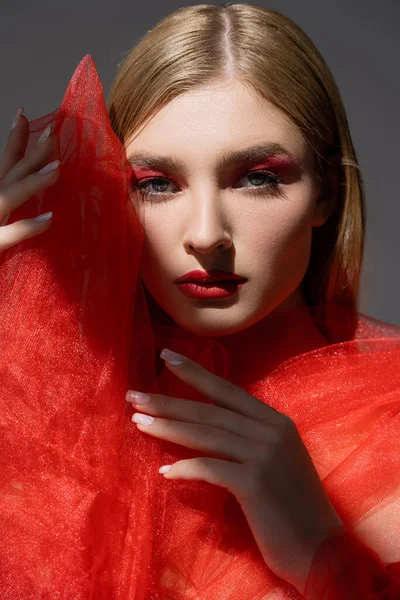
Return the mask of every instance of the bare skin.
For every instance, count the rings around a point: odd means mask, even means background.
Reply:
[[[313,228],[324,224],[334,208],[334,198],[323,197],[314,171],[313,155],[300,130],[281,112],[236,81],[229,80],[183,94],[164,107],[127,142],[126,149],[140,183],[146,180],[145,193],[132,189],[132,199],[145,231],[141,276],[162,321],[163,315],[197,335],[214,336],[229,349],[233,340],[236,348],[246,347],[246,340],[257,328],[271,349],[270,358],[262,364],[263,374],[290,356],[323,346],[327,343],[310,318],[300,285],[308,265]],[[166,365],[175,375],[212,400],[214,405],[150,393],[146,403],[128,392],[127,398],[139,411],[131,417],[141,432],[216,456],[177,461],[165,474],[166,478],[202,480],[229,489],[239,501],[266,563],[277,575],[290,582],[302,593],[314,553],[320,543],[343,525],[325,492],[311,458],[292,420],[227,380],[219,378],[184,356],[181,366]],[[223,154],[261,144],[280,144],[296,161],[281,174],[281,194],[276,195],[267,187],[262,195],[256,192],[254,180],[248,185],[250,166],[227,165],[220,165]],[[234,296],[221,300],[186,298],[177,290],[174,279],[194,269],[219,269],[236,272],[249,280]],[[133,156],[138,153],[173,158],[181,164],[173,170],[144,171]],[[236,372],[251,373],[251,352],[230,355]],[[298,315],[295,339],[284,311],[293,306],[303,313],[300,332]]]
[[[313,228],[324,224],[334,208],[334,197],[322,197],[315,173],[313,152],[298,127],[276,108],[237,81],[228,80],[188,92],[176,98],[154,116],[125,143],[128,158],[137,152],[174,157],[182,162],[182,168],[170,173],[160,169],[150,182],[148,173],[145,178],[133,159],[133,167],[140,181],[148,180],[143,190],[132,190],[132,199],[146,232],[141,263],[141,275],[144,283],[159,309],[161,320],[163,313],[185,329],[199,335],[218,336],[220,342],[228,346],[239,336],[244,342],[251,326],[261,327],[266,334],[272,347],[275,340],[288,340],[288,344],[280,344],[280,355],[271,355],[271,364],[263,367],[271,369],[290,356],[285,349],[294,348],[297,354],[326,345],[326,341],[314,325],[304,307],[304,334],[300,339],[292,340],[284,319],[278,325],[277,314],[291,307],[303,307],[305,299],[300,285],[308,265]],[[233,296],[223,299],[193,299],[184,297],[173,283],[174,279],[193,269],[220,269],[235,272],[248,278],[247,283]],[[237,164],[219,167],[223,153],[244,149],[262,143],[277,143],[290,153],[299,165],[279,172],[282,180],[280,197],[273,193],[269,172],[274,173],[273,168],[256,171],[257,165]],[[241,362],[241,371],[246,372],[250,366]]]
[[[137,409],[132,418],[140,430],[155,437],[205,452],[208,456],[178,461],[159,471],[168,479],[182,479],[203,481],[228,489],[236,498],[241,506],[265,562],[276,575],[292,584],[303,594],[314,554],[321,543],[337,531],[344,531],[344,526],[322,485],[312,460],[292,419],[225,379],[218,377],[195,362],[179,355],[170,357],[163,351],[162,355],[168,368],[178,377],[210,399],[214,404],[198,402],[157,394],[138,395],[133,391],[128,392],[126,398]],[[167,361],[171,359],[183,359],[177,366]]]
[[[127,154],[138,151],[178,157],[185,165],[185,172],[175,172],[172,188],[179,190],[176,196],[166,195],[164,204],[140,204],[134,193],[133,200],[143,221],[146,235],[141,271],[144,283],[162,311],[183,327],[199,335],[217,336],[229,347],[231,336],[242,336],[244,340],[251,327],[263,327],[269,342],[286,335],[293,352],[293,343],[286,322],[269,318],[290,307],[305,308],[304,335],[298,342],[296,353],[324,345],[325,341],[308,318],[300,284],[308,264],[312,230],[326,222],[332,208],[331,202],[319,198],[319,188],[314,177],[312,154],[300,131],[272,106],[256,97],[235,81],[183,95],[161,111],[128,143]],[[219,378],[187,359],[180,367],[168,366],[178,376],[213,400],[215,405],[206,405],[153,395],[148,404],[139,407],[155,419],[150,426],[139,425],[145,433],[223,457],[178,462],[168,470],[167,478],[202,479],[227,488],[238,498],[266,563],[278,574],[302,591],[312,556],[319,543],[341,522],[324,491],[313,464],[292,421],[230,382]],[[58,169],[45,175],[37,174],[55,150],[57,140],[53,134],[25,155],[29,131],[28,120],[22,115],[12,131],[0,162],[0,252],[47,230],[51,223],[28,219],[8,225],[4,222],[11,212],[35,194],[55,183],[59,175]],[[253,146],[262,142],[281,144],[295,159],[297,169],[288,171],[282,182],[283,195],[255,195],[245,185],[233,186],[232,167],[216,168],[221,153]],[[212,268],[234,271],[247,277],[248,281],[233,302],[193,301],[180,296],[172,280],[190,270]],[[248,168],[239,175],[241,184],[248,176]],[[246,373],[247,365],[242,360],[236,365]],[[283,354],[273,359],[278,363],[288,357]]]
[[[26,154],[29,135],[29,122],[25,115],[17,111],[16,126],[10,131],[6,147],[0,158],[0,253],[27,239],[37,236],[47,230],[51,225],[51,220],[37,221],[36,218],[20,220],[7,226],[8,217],[15,209],[23,204],[31,197],[54,184],[58,179],[60,172],[58,168],[46,174],[39,174],[39,170],[47,165],[56,148],[57,141],[55,135],[51,132],[48,138]]]

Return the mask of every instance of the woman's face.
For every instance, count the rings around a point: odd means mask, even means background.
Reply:
[[[256,323],[273,311],[303,303],[300,285],[308,265],[313,227],[322,225],[328,217],[326,202],[316,202],[320,191],[313,169],[313,153],[300,131],[283,113],[237,80],[229,80],[187,92],[170,102],[128,140],[125,146],[136,175],[132,198],[145,232],[140,274],[145,286],[155,300],[177,324],[198,335],[219,336],[238,332]],[[188,297],[174,280],[193,270],[208,271],[212,268],[234,273],[248,279],[240,288],[231,287],[230,294],[223,297]]]

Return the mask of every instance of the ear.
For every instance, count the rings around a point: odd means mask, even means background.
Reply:
[[[314,213],[312,223],[312,227],[319,227],[325,224],[334,211],[337,205],[337,200],[339,191],[338,180],[338,174],[336,169],[331,168],[326,170],[323,179],[317,187],[317,197],[315,203]]]

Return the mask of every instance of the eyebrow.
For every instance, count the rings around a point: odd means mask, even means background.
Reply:
[[[292,154],[280,144],[271,142],[269,143],[263,143],[240,150],[223,153],[218,163],[218,168],[229,166],[242,162],[253,162],[263,158],[281,155],[285,155],[298,165],[300,165],[299,159]],[[128,158],[130,165],[157,170],[168,170],[172,172],[182,171],[186,175],[186,169],[185,164],[176,158],[171,156],[162,156],[145,152],[138,151],[131,154]]]

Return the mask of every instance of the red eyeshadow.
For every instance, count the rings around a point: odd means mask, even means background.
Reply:
[[[286,155],[282,154],[283,155],[268,156],[263,160],[259,160],[256,162],[248,161],[244,163],[243,162],[234,167],[232,175],[236,177],[249,170],[263,169],[268,170],[275,171],[282,176],[287,176],[291,175],[295,178],[301,174],[301,167],[297,162]],[[167,170],[161,171],[135,165],[131,168],[136,179],[141,179],[157,177],[163,177],[172,178],[172,176]],[[176,175],[173,175],[174,179],[176,179]]]
[[[264,162],[253,165],[252,168],[268,168],[283,169],[291,168],[297,164],[288,157],[284,156],[271,157]]]
[[[288,174],[290,172],[296,171],[300,170],[300,166],[294,161],[287,156],[284,155],[280,156],[274,156],[266,158],[264,161],[252,162],[245,164],[238,165],[238,166],[235,170],[235,175],[247,170],[256,170],[261,169],[275,171],[282,175]]]
[[[135,174],[137,178],[154,177],[165,177],[165,173],[161,173],[161,172],[149,169],[139,167],[139,166],[133,168]]]

